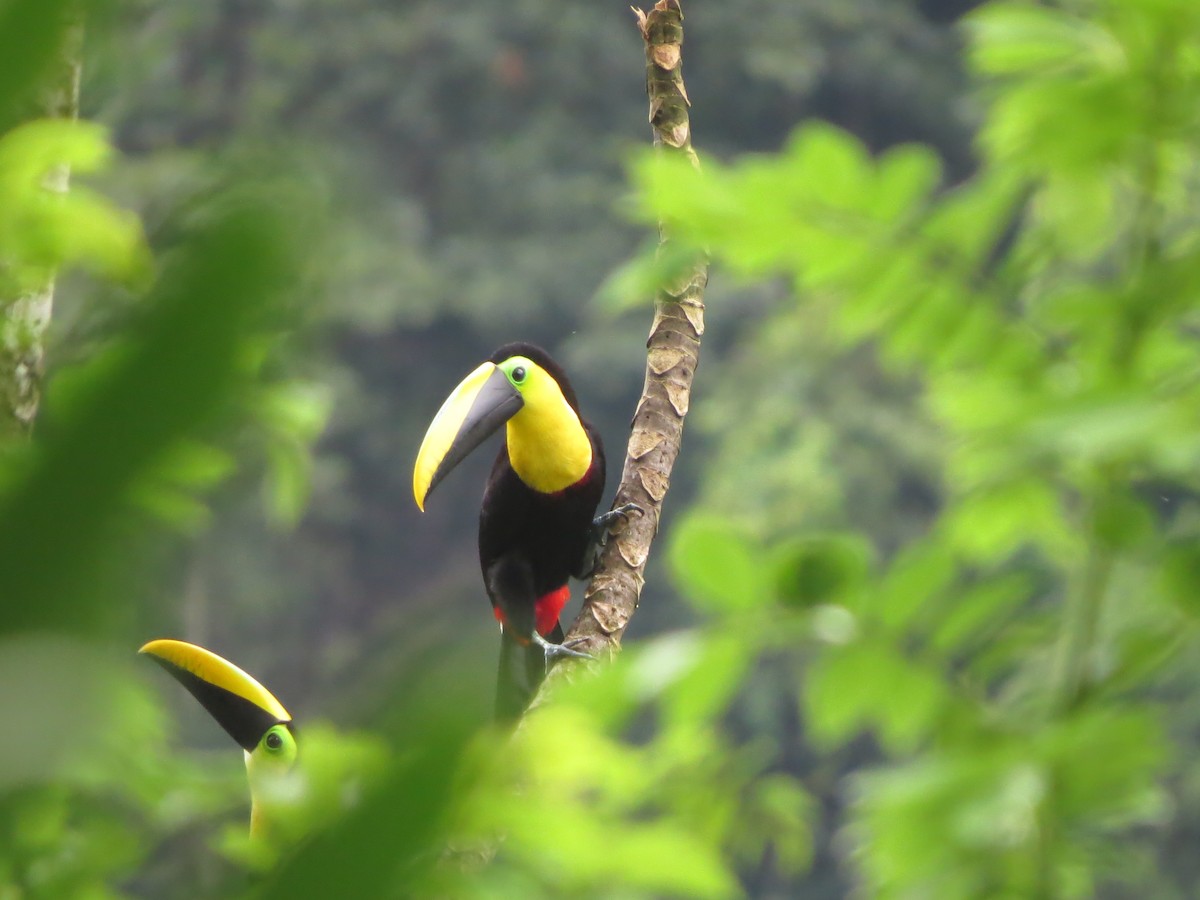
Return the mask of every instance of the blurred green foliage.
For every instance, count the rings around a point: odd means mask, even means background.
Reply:
[[[677,893],[728,897],[737,885],[725,848],[754,856],[768,839],[782,844],[781,859],[794,868],[807,859],[806,795],[782,775],[760,780],[763,760],[729,744],[710,726],[730,695],[671,691],[685,703],[662,703],[671,726],[649,746],[636,748],[615,737],[626,720],[677,679],[702,685],[717,665],[734,672],[748,663],[748,647],[715,633],[694,639],[688,669],[655,676],[654,648],[639,659],[652,678],[619,670],[586,688],[598,699],[536,715],[516,739],[479,730],[467,704],[454,702],[461,669],[428,662],[421,693],[392,697],[377,739],[341,735],[300,724],[301,763],[266,798],[274,826],[260,844],[236,836],[246,822],[215,829],[212,818],[238,808],[247,788],[240,778],[215,779],[169,741],[163,714],[129,661],[139,611],[132,595],[154,534],[204,524],[202,495],[233,474],[234,459],[220,447],[232,430],[263,429],[288,448],[282,479],[297,487],[275,511],[286,522],[302,507],[307,471],[293,460],[319,432],[326,407],[318,393],[278,384],[268,362],[290,319],[288,295],[295,288],[307,198],[288,181],[247,183],[234,175],[215,192],[193,198],[175,214],[170,243],[158,249],[148,292],[86,358],[60,371],[48,396],[35,440],[6,452],[0,535],[7,552],[0,573],[5,639],[0,649],[6,741],[0,792],[0,822],[8,839],[0,853],[0,890],[15,896],[216,895],[310,896],[423,894],[493,895],[517,884],[524,895],[606,895],[618,883],[630,894]],[[91,202],[42,258],[43,274],[93,256],[108,273],[140,242],[95,240],[118,216],[106,202]],[[440,864],[443,849],[465,841],[504,847],[495,865],[479,869]],[[68,162],[73,144],[9,143],[45,166]],[[171,846],[198,822],[213,830],[189,859]],[[29,206],[48,202],[48,187],[26,178]],[[46,125],[53,129],[89,134],[86,127]],[[205,859],[217,848],[224,864]]]
[[[812,636],[794,656],[808,741],[825,754],[869,734],[880,755],[875,769],[844,775],[851,806],[842,839],[867,896],[1065,897],[1192,894],[1188,869],[1157,871],[1163,845],[1188,827],[1190,813],[1176,786],[1190,781],[1196,689],[1195,571],[1178,555],[1196,541],[1195,474],[1200,452],[1199,387],[1194,338],[1200,226],[1196,211],[1200,13],[1192,3],[1157,2],[989,5],[969,16],[970,56],[986,107],[977,174],[945,188],[934,153],[907,145],[873,157],[853,136],[825,125],[804,126],[780,155],[693,169],[646,157],[635,169],[644,212],[743,277],[785,274],[799,299],[774,312],[753,344],[738,350],[759,388],[727,378],[699,408],[706,424],[726,435],[705,487],[707,515],[676,531],[672,557],[680,585],[706,610],[718,594],[733,608],[743,602],[711,571],[774,573],[795,632],[806,622]],[[914,519],[888,531],[872,523],[885,497],[858,497],[858,478],[878,492],[879,442],[911,441],[887,452],[912,461],[882,480],[884,491],[929,493]],[[844,370],[864,399],[860,405],[829,404],[830,381]],[[822,538],[820,528],[861,528],[882,552],[877,567],[859,540]],[[921,424],[893,435],[889,425],[907,416]],[[850,364],[866,351],[878,364],[872,371]],[[746,530],[777,551],[752,549]]]
[[[102,130],[94,124],[59,120],[38,120],[13,129],[0,141],[0,195],[5,200],[0,210],[0,238],[6,251],[4,268],[0,272],[0,290],[8,298],[41,286],[54,270],[68,264],[87,264],[113,277],[130,277],[143,262],[144,249],[137,219],[81,185],[63,197],[44,190],[44,182],[51,171],[63,165],[84,176],[104,165],[111,149]]]
[[[418,528],[407,492],[411,451],[445,387],[502,339],[528,336],[554,344],[616,449],[636,390],[645,316],[612,317],[677,263],[642,256],[607,281],[605,312],[583,302],[643,234],[614,218],[624,144],[641,139],[641,49],[631,25],[598,3],[555,18],[544,3],[468,4],[451,16],[436,3],[138,3],[100,19],[83,106],[111,127],[30,122],[0,135],[0,254],[5,295],[56,270],[63,279],[47,398],[34,441],[0,455],[0,896],[843,896],[912,897],[1191,896],[1193,857],[1200,772],[1188,757],[1200,673],[1192,663],[1200,569],[1192,469],[1200,450],[1194,357],[1196,89],[1200,18],[1185,0],[985,5],[965,24],[976,94],[964,96],[950,20],[968,3],[755,1],[688,11],[687,65],[703,173],[642,161],[633,171],[642,225],[666,216],[677,239],[714,254],[708,344],[670,509],[694,507],[667,528],[628,647],[615,662],[564,686],[511,737],[482,727],[491,676],[490,629],[470,549],[478,489],[465,475]],[[241,756],[182,693],[132,658],[141,640],[168,633],[226,646],[297,714],[302,763],[273,798],[288,823],[265,842],[249,842]],[[0,109],[11,110],[43,77],[63,3],[1,5]],[[67,199],[48,197],[43,173],[68,161],[80,177]],[[778,153],[716,161],[739,151],[774,151],[796,118],[816,112],[835,123],[803,126]],[[666,567],[691,610],[667,603]],[[963,136],[978,117],[977,170]]]

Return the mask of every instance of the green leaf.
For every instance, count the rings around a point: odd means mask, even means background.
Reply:
[[[715,725],[733,697],[744,683],[747,670],[755,657],[755,648],[740,633],[722,634],[706,635],[691,659],[691,665],[664,694],[662,701],[664,718],[673,723],[700,723],[707,727]]]
[[[703,611],[719,613],[731,613],[763,605],[772,601],[761,552],[751,544],[750,540],[728,521],[717,516],[695,514],[688,517],[673,530],[668,551],[668,558],[674,578],[682,594]]]
[[[988,74],[1013,74],[1052,70],[1072,70],[1090,67],[1117,68],[1125,62],[1125,54],[1119,41],[1098,23],[1073,16],[1062,10],[1027,2],[992,2],[965,17],[972,40],[972,59],[976,67]]]
[[[1067,546],[1070,531],[1063,518],[1057,495],[1052,485],[1031,476],[1017,481],[1000,483],[976,490],[955,504],[943,521],[947,540],[968,559],[980,563],[994,563],[1007,557],[1023,546],[1035,545],[1052,554]]]
[[[925,541],[907,548],[897,555],[877,589],[868,593],[872,595],[871,609],[873,618],[890,631],[904,634],[924,609],[929,608],[949,586],[957,574],[957,567],[951,550],[940,542]]]
[[[802,185],[805,193],[811,194],[818,203],[834,208],[858,206],[867,195],[868,188],[873,180],[873,164],[862,142],[848,132],[825,122],[814,121],[798,129],[784,149],[782,158],[792,176],[792,184]]]
[[[871,210],[873,215],[889,222],[902,222],[922,207],[941,179],[941,167],[939,159],[929,148],[916,145],[905,145],[887,151],[880,159],[874,184]]]
[[[1155,535],[1153,516],[1147,506],[1127,490],[1117,488],[1106,492],[1098,499],[1093,511],[1093,518],[1096,539],[1104,546],[1107,552],[1117,553],[1130,551],[1149,542]]]
[[[776,591],[782,602],[788,605],[806,607],[821,603],[835,603],[858,589],[866,579],[872,559],[872,549],[860,536],[849,534],[832,534],[798,538],[774,547],[771,553],[771,567],[774,572]]]
[[[924,664],[896,655],[884,658],[886,662],[879,673],[886,688],[886,696],[876,711],[879,738],[884,747],[893,754],[909,754],[926,743],[938,718],[947,704],[949,693],[941,672],[930,668]]]
[[[857,643],[841,649],[827,652],[809,668],[804,681],[803,691],[805,716],[815,745],[828,749],[848,740],[868,726],[872,715],[877,708],[883,667],[873,647]]]
[[[1057,248],[1063,252],[1064,257],[1085,262],[1096,258],[1111,247],[1117,229],[1118,201],[1112,184],[1106,180],[1073,176],[1070,172],[1054,174],[1047,178],[1036,195],[1032,210],[1048,237],[1052,235]]]
[[[130,500],[144,511],[170,527],[184,534],[197,534],[212,522],[212,514],[206,503],[186,492],[165,484],[146,483],[134,487],[130,494]]]
[[[1164,595],[1192,618],[1200,617],[1200,539],[1191,534],[1184,538],[1173,541],[1164,548],[1159,578],[1159,582]]]
[[[1020,605],[1031,597],[1032,589],[1031,580],[1023,573],[995,574],[976,585],[964,589],[937,609],[937,620],[930,625],[931,645],[940,653],[950,655],[968,652],[973,644],[986,640],[1008,619],[1013,616]]]
[[[861,641],[842,648],[828,650],[809,670],[804,687],[806,717],[815,742],[826,747],[844,743],[863,730],[873,729],[889,752],[910,753],[925,742],[935,721],[946,706],[948,693],[939,673],[904,657],[882,642]]]
[[[697,252],[680,241],[671,241],[666,244],[647,247],[631,260],[618,268],[601,284],[595,299],[601,308],[614,313],[652,304],[659,291],[666,286],[673,286],[692,272],[697,260]]]
[[[296,381],[287,381],[272,385],[262,393],[261,412],[268,427],[284,438],[303,443],[314,441],[325,428],[332,408],[331,394],[326,386],[310,382]]]
[[[112,154],[104,128],[91,123],[62,120],[41,120],[27,123],[0,137],[0,243],[10,278],[15,278],[17,289],[38,287],[60,266],[79,263],[116,278],[142,279],[148,271],[148,256],[137,217],[89,190],[77,180],[65,194],[46,185],[52,173],[66,166],[77,175],[102,168]]]
[[[211,488],[225,479],[233,472],[236,462],[229,453],[210,444],[188,439],[179,442],[165,453],[155,474],[164,480],[194,489]]]
[[[299,522],[311,493],[313,462],[308,449],[294,441],[274,440],[267,445],[268,459],[267,478],[264,484],[264,495],[269,516],[274,523],[285,528],[293,527]]]
[[[131,678],[123,663],[113,659],[89,642],[51,635],[7,637],[0,642],[0,683],[11,686],[23,684],[36,689],[0,691],[0,714],[21,740],[0,743],[0,793],[24,783],[41,783],[64,777],[67,771],[76,771],[127,725],[121,704],[132,687],[125,683]]]
[[[754,813],[767,820],[766,833],[770,835],[770,845],[783,872],[797,876],[811,865],[813,849],[812,829],[809,823],[814,813],[814,800],[803,787],[791,778],[779,774],[758,779],[753,786]]]

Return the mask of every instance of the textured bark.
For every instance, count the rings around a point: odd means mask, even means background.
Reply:
[[[605,548],[585,594],[585,604],[566,637],[581,642],[576,647],[594,655],[617,652],[626,625],[637,608],[644,581],[644,569],[659,526],[663,502],[669,488],[671,472],[679,451],[704,329],[704,292],[707,280],[708,261],[700,258],[674,283],[659,288],[649,337],[644,386],[633,419],[621,481],[613,508],[633,502],[644,510],[644,516],[633,516],[617,528]],[[683,16],[677,0],[659,0],[649,14],[634,8],[645,43],[649,115],[655,147],[660,154],[683,154],[698,166],[691,142],[689,104],[682,75]],[[665,227],[659,223],[659,254],[671,240]],[[551,674],[552,680],[571,667],[558,665]]]
[[[44,362],[44,337],[51,318],[55,282],[52,277],[37,289],[15,297],[0,297],[0,442],[30,433],[40,403]],[[44,91],[37,112],[41,117],[75,119],[78,115],[83,25],[76,10],[65,32],[52,78]],[[46,177],[46,188],[64,194],[69,186],[69,167],[58,166]]]

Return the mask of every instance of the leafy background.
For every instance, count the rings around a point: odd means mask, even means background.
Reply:
[[[1029,3],[756,1],[688,6],[685,66],[703,173],[655,165],[646,154],[641,46],[624,4],[296,2],[91,3],[80,124],[20,123],[56,31],[56,7],[0,3],[0,110],[0,282],[6,297],[60,267],[46,398],[33,443],[13,442],[0,458],[0,897],[434,894],[439,896],[1192,897],[1196,875],[1196,598],[1197,328],[1200,14],[1189,0]],[[565,689],[510,741],[486,730],[495,640],[474,561],[474,516],[488,460],[470,460],[420,517],[407,487],[414,448],[446,390],[498,343],[537,339],[563,360],[611,448],[619,448],[639,388],[648,297],[636,289],[655,220],[714,256],[703,367],[643,605],[618,663]],[[206,644],[257,674],[301,720],[304,767],[278,801],[289,827],[265,845],[245,839],[245,775],[237,753],[197,706],[132,655],[143,639],[167,634]],[[47,203],[39,179],[57,161],[72,161],[77,179],[67,203]]]

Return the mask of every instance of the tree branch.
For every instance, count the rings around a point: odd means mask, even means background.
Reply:
[[[566,639],[580,641],[579,648],[595,655],[618,652],[624,630],[638,605],[646,564],[660,521],[662,505],[669,487],[671,472],[679,451],[704,329],[704,297],[708,268],[707,259],[699,259],[674,282],[658,289],[650,333],[643,391],[634,414],[621,481],[612,507],[635,502],[646,514],[631,516],[606,545],[585,595],[585,604]],[[647,90],[654,145],[659,154],[683,154],[697,166],[698,160],[692,146],[687,96],[682,75],[683,16],[678,0],[659,0],[648,14],[634,8],[645,43]],[[658,253],[661,257],[671,238],[660,221]]]
[[[55,282],[52,275],[45,283],[36,289],[12,298],[0,297],[0,442],[30,433],[40,404],[44,358],[44,338],[52,313]],[[37,113],[46,118],[76,119],[78,115],[82,49],[83,25],[80,11],[72,7],[69,21],[64,31],[51,80],[43,92]],[[65,164],[52,170],[45,180],[46,190],[63,193],[68,190],[70,171]]]

